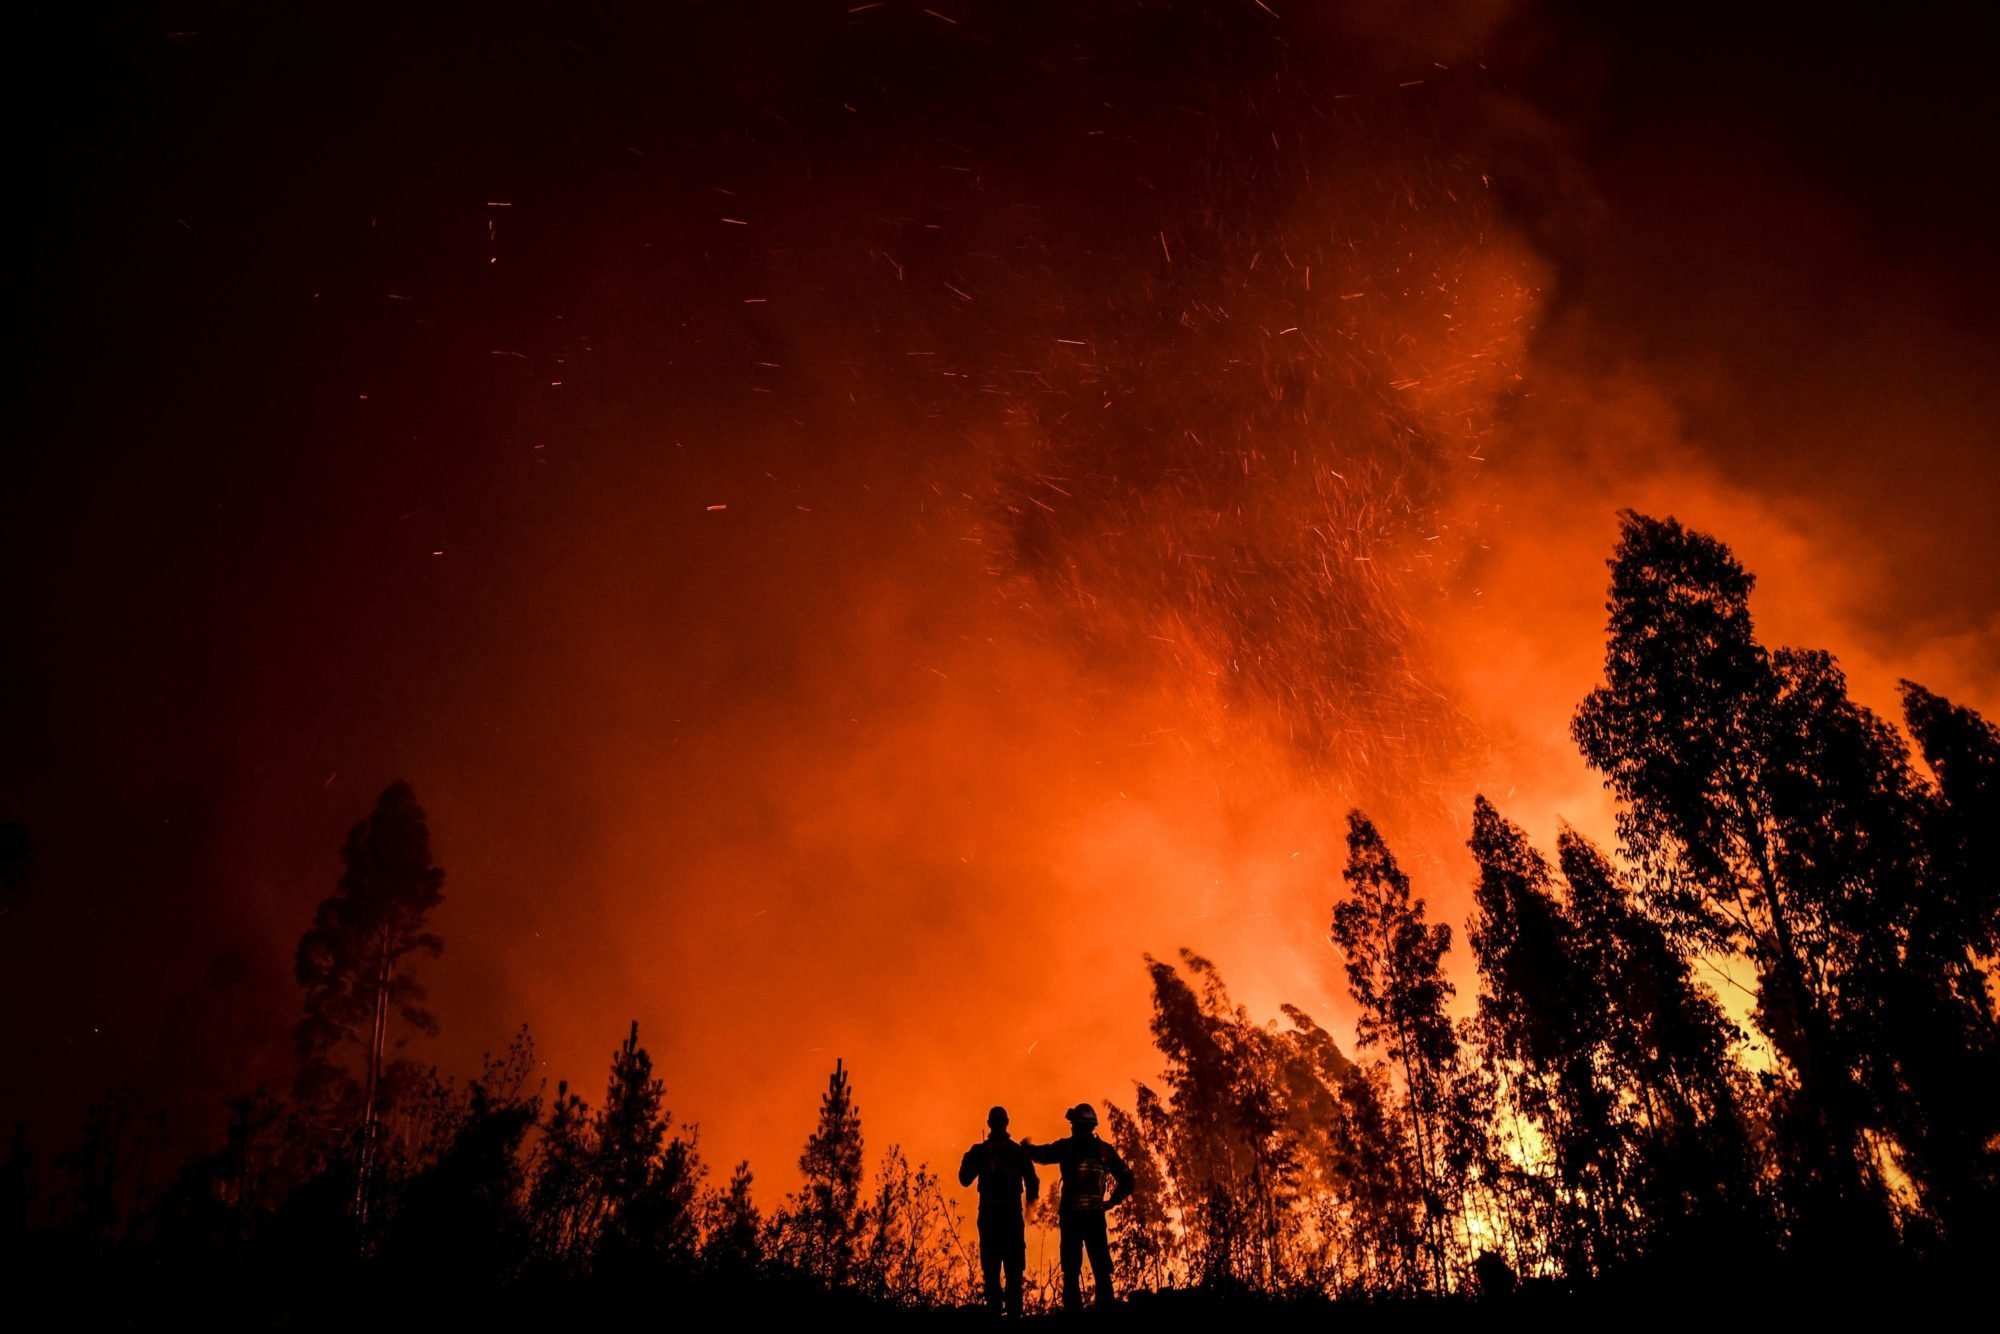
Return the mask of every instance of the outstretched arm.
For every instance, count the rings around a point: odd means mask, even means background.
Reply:
[[[1025,1139],[1020,1142],[1021,1148],[1031,1162],[1045,1164],[1055,1164],[1059,1162],[1060,1144],[1037,1144]]]

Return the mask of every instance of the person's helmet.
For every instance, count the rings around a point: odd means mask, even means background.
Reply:
[[[1065,1112],[1066,1119],[1075,1127],[1081,1129],[1094,1129],[1098,1123],[1098,1117],[1093,1108],[1087,1103],[1080,1103]]]
[[[987,1123],[990,1129],[996,1130],[1004,1130],[1009,1123],[1009,1114],[1003,1106],[996,1105],[990,1109],[987,1118]]]

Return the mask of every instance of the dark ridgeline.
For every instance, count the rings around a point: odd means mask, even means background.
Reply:
[[[1139,1306],[1176,1287],[1208,1294],[1146,1309],[1196,1323],[1201,1301],[1471,1294],[1494,1300],[1710,1304],[1754,1291],[1837,1301],[1861,1279],[1917,1299],[1963,1280],[1994,1240],[2000,1068],[1990,970],[2000,939],[2000,732],[1971,711],[1905,682],[1905,716],[1922,768],[1895,729],[1854,703],[1828,654],[1761,645],[1748,614],[1752,579],[1722,544],[1670,521],[1628,515],[1615,553],[1605,680],[1576,713],[1575,739],[1620,801],[1616,855],[1562,829],[1553,862],[1483,797],[1475,802],[1470,845],[1478,867],[1468,938],[1480,984],[1472,1016],[1457,1020],[1446,969],[1453,929],[1433,920],[1373,823],[1353,812],[1331,931],[1357,1011],[1355,1056],[1299,1009],[1262,1024],[1233,1003],[1214,964],[1185,950],[1177,965],[1148,959],[1162,1081],[1107,1109],[1108,1138],[1136,1187],[1108,1220],[1121,1285]],[[676,1126],[636,1023],[614,1053],[602,1105],[540,1082],[527,1030],[466,1084],[398,1056],[392,1025],[433,1030],[412,965],[441,947],[424,926],[443,884],[414,794],[395,783],[348,838],[342,880],[299,943],[299,1077],[286,1098],[261,1089],[231,1098],[222,1143],[189,1163],[158,1161],[151,1113],[114,1078],[74,1144],[43,1167],[17,1133],[0,1170],[6,1254],[109,1315],[201,1308],[212,1323],[379,1323],[464,1307],[519,1317],[611,1291],[775,1313],[884,1317],[973,1301],[981,1285],[954,1199],[892,1146],[869,1181],[851,1073],[837,1060],[799,1163],[802,1185],[767,1216],[756,1206],[748,1163],[711,1184],[691,1126]],[[1728,971],[1754,994],[1761,1058],[1700,979]],[[1047,1258],[1029,1265],[1029,1305],[1054,1301]],[[8,892],[19,892],[26,851],[9,861]]]

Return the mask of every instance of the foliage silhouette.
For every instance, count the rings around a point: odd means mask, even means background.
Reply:
[[[1424,1257],[1430,1283],[1441,1289],[1450,1285],[1457,1235],[1464,1232],[1467,1189],[1462,1111],[1468,1082],[1456,1029],[1446,1009],[1456,989],[1445,977],[1441,963],[1451,944],[1451,927],[1426,921],[1424,900],[1412,897],[1410,883],[1374,825],[1358,810],[1348,816],[1347,895],[1334,904],[1332,939],[1343,955],[1349,988],[1358,1007],[1357,1042],[1362,1051],[1379,1046],[1400,1079],[1410,1175],[1418,1193]]]
[[[342,852],[344,871],[335,894],[323,901],[297,947],[294,972],[304,992],[304,1013],[294,1032],[299,1065],[293,1091],[300,1109],[354,1129],[355,1209],[365,1215],[381,1161],[381,1119],[414,1072],[385,1066],[391,1013],[419,1032],[435,1033],[436,1021],[424,1005],[425,992],[406,964],[413,956],[440,954],[443,941],[427,929],[428,914],[442,901],[443,872],[432,864],[427,820],[408,783],[398,781],[383,790],[372,813],[352,828]],[[340,1058],[349,1045],[361,1048],[362,1078],[358,1086]]]
[[[1860,1273],[1934,1294],[1971,1282],[1995,1238],[2000,1184],[2000,1044],[1991,975],[2000,940],[2000,732],[1971,710],[1904,682],[1905,735],[1854,702],[1829,654],[1759,643],[1749,611],[1753,579],[1721,542],[1667,520],[1628,514],[1614,555],[1605,679],[1576,712],[1574,738],[1618,800],[1618,848],[1605,851],[1564,827],[1549,857],[1484,797],[1474,800],[1469,843],[1477,869],[1466,936],[1479,988],[1464,1008],[1449,977],[1453,925],[1435,921],[1373,822],[1353,811],[1330,930],[1354,1007],[1354,1053],[1298,1007],[1261,1022],[1232,1000],[1216,965],[1194,952],[1146,963],[1160,1076],[1107,1107],[1107,1143],[1130,1170],[1129,1200],[1108,1219],[1135,1320],[1156,1309],[1212,1324],[1236,1310],[1323,1319],[1325,1299],[1422,1298],[1454,1319],[1472,1299],[1497,1309],[1603,1311],[1687,1289],[1748,1302]],[[184,1163],[162,1160],[157,1116],[114,1076],[71,1145],[41,1171],[18,1129],[0,1172],[0,1240],[40,1280],[90,1294],[89,1317],[199,1309],[210,1324],[332,1326],[532,1313],[558,1319],[581,1295],[611,1293],[790,1319],[914,1320],[981,1295],[959,1208],[927,1166],[892,1146],[869,1173],[850,1070],[837,1060],[799,1160],[800,1186],[767,1216],[747,1162],[711,1185],[693,1126],[676,1125],[636,1021],[613,1053],[600,1106],[542,1079],[526,1028],[467,1083],[387,1054],[389,1022],[434,1031],[412,965],[442,948],[427,923],[443,892],[422,809],[399,782],[348,835],[342,880],[299,943],[298,1077],[284,1098],[263,1089],[228,1097],[221,1142]],[[1702,979],[1755,983],[1747,1029],[1734,1022]],[[1032,1307],[1053,1304],[1047,1268],[1027,1292]],[[1030,1213],[1037,1227],[1064,1214],[1053,1202]]]
[[[803,1185],[777,1217],[779,1248],[785,1261],[813,1279],[829,1286],[845,1285],[855,1270],[857,1245],[865,1221],[862,1212],[863,1146],[860,1113],[852,1098],[851,1077],[838,1059],[821,1102],[819,1121],[798,1160]]]

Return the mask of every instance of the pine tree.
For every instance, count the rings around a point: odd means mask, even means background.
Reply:
[[[725,1191],[710,1194],[707,1205],[706,1241],[703,1256],[707,1265],[719,1274],[741,1278],[757,1269],[764,1260],[764,1224],[753,1197],[753,1176],[747,1161],[736,1164]]]
[[[600,1217],[598,1249],[600,1265],[627,1266],[638,1264],[684,1266],[691,1262],[699,1245],[699,1203],[704,1171],[693,1134],[671,1135],[673,1120],[663,1103],[664,1082],[654,1076],[650,1054],[639,1043],[637,1020],[614,1057],[605,1100],[594,1125],[594,1176]]]
[[[650,1055],[638,1042],[638,1022],[634,1020],[626,1039],[614,1053],[606,1096],[595,1123],[595,1175],[607,1214],[615,1215],[641,1196],[650,1181],[670,1122],[663,1105],[664,1082],[654,1077]]]
[[[581,1268],[594,1238],[597,1197],[593,1167],[597,1155],[589,1105],[562,1080],[543,1123],[529,1197],[533,1252],[538,1261],[562,1271]]]
[[[294,972],[304,992],[304,1013],[294,1032],[299,1064],[295,1094],[301,1104],[335,1117],[357,1110],[361,1146],[356,1208],[364,1213],[383,1099],[385,1046],[392,1013],[422,1033],[436,1033],[436,1021],[424,1007],[424,992],[409,966],[415,956],[440,954],[443,942],[427,929],[428,914],[442,901],[443,872],[432,863],[427,821],[408,784],[396,781],[383,791],[372,814],[352,827],[342,854],[345,869],[336,892],[321,904],[297,948]],[[349,1045],[359,1048],[363,1073],[357,1108],[354,1081],[338,1060]]]
[[[803,1183],[786,1214],[783,1227],[788,1257],[802,1272],[828,1286],[842,1286],[850,1281],[855,1267],[857,1242],[863,1227],[861,1196],[863,1145],[860,1112],[853,1099],[850,1077],[838,1060],[822,1100],[818,1123],[798,1161]]]

